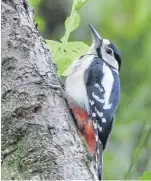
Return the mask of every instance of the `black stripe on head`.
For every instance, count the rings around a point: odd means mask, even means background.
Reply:
[[[101,51],[100,47],[96,49],[98,57],[101,58],[102,58]]]
[[[110,43],[108,46],[108,47],[112,48],[113,52],[114,52],[114,56],[117,61],[119,65],[119,69],[120,71],[121,63],[121,57],[120,52],[116,46],[116,45],[111,42]]]

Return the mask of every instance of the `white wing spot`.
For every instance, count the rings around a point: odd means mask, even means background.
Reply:
[[[92,117],[96,117],[96,113],[92,113]]]
[[[94,105],[94,101],[92,100],[93,101],[89,100],[90,104],[93,105]]]
[[[99,112],[95,106],[95,110],[97,114],[99,117],[103,117],[103,112]]]
[[[102,128],[103,127],[99,126],[98,127],[99,132],[102,132]]]
[[[102,118],[102,122],[105,123],[106,121],[106,119],[104,118]]]
[[[99,139],[99,143],[102,145],[101,139],[100,141]]]
[[[102,93],[103,91],[103,89],[99,86],[100,85],[96,83],[94,86],[100,90]]]
[[[95,135],[96,143],[98,140],[98,135]]]
[[[95,157],[96,161],[96,169],[97,167],[97,156]]]
[[[94,129],[97,129],[97,124],[93,122],[93,125]]]
[[[104,99],[100,99],[97,95],[95,95],[93,91],[92,96],[95,100],[96,100],[101,103],[104,103]]]

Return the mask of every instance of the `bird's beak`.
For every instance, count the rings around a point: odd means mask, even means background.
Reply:
[[[90,24],[89,25],[90,31],[93,38],[93,42],[94,42],[96,48],[101,47],[102,46],[103,38],[101,38],[99,34],[94,27]]]

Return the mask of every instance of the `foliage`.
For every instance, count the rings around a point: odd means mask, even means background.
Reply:
[[[151,172],[149,170],[148,172],[144,172],[143,176],[139,177],[139,180],[151,180]]]
[[[70,16],[68,17],[67,18],[65,22],[65,30],[66,30],[64,35],[61,39],[61,42],[58,42],[50,40],[46,40],[47,43],[50,49],[52,48],[52,52],[57,65],[58,65],[58,71],[59,75],[67,76],[68,73],[66,69],[67,69],[74,59],[85,53],[88,49],[88,46],[84,43],[79,41],[73,42],[68,42],[69,37],[71,32],[78,28],[78,27],[80,23],[80,15],[78,12],[81,7],[85,4],[87,0],[74,0]]]
[[[39,31],[43,32],[42,31],[44,30],[45,26],[45,22],[43,18],[41,17],[43,16],[38,16],[39,7],[40,1],[41,0],[28,0],[29,5],[33,7],[34,7],[35,17],[34,16],[35,20],[34,18],[35,24],[38,24],[38,27]]]
[[[91,38],[88,28],[88,24],[94,25],[103,37],[105,37],[113,41],[119,48],[121,52],[123,61],[120,73],[121,85],[121,97],[120,104],[117,111],[116,120],[110,142],[104,154],[104,180],[119,179],[135,179],[144,177],[146,173],[141,177],[140,177],[145,170],[151,170],[151,115],[151,90],[150,92],[151,84],[151,73],[150,69],[151,65],[151,28],[150,24],[151,20],[151,12],[150,10],[151,0],[135,0],[131,1],[125,0],[102,0],[100,1],[96,0],[90,1],[74,0],[70,17],[66,18],[65,27],[66,31],[60,42],[49,40],[47,42],[52,51],[59,68],[60,74],[64,73],[66,75],[64,71],[71,62],[78,56],[83,54],[87,51],[88,47],[86,44],[90,44]],[[46,24],[48,20],[44,20],[44,24]],[[74,42],[74,40],[80,40],[80,42]],[[66,0],[70,4],[71,0]],[[69,43],[69,36],[71,41]]]
[[[127,172],[125,175],[125,180],[131,179],[130,178],[132,169],[135,165],[137,162],[139,158],[139,155],[144,146],[144,143],[148,138],[150,134],[151,130],[150,126],[147,124],[143,127],[143,133],[140,138],[139,144],[135,150],[134,151],[132,156],[131,163]]]

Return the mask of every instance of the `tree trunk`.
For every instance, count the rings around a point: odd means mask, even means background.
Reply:
[[[60,81],[56,73],[56,65],[53,63],[51,54],[47,46],[37,30],[33,22],[33,12],[27,5],[25,0],[2,0],[2,140],[2,179],[12,180],[13,179],[33,179],[37,180],[44,179],[78,179],[85,180],[92,179],[92,175],[89,169],[89,164],[88,155],[77,133],[67,105],[60,91],[61,88]]]

